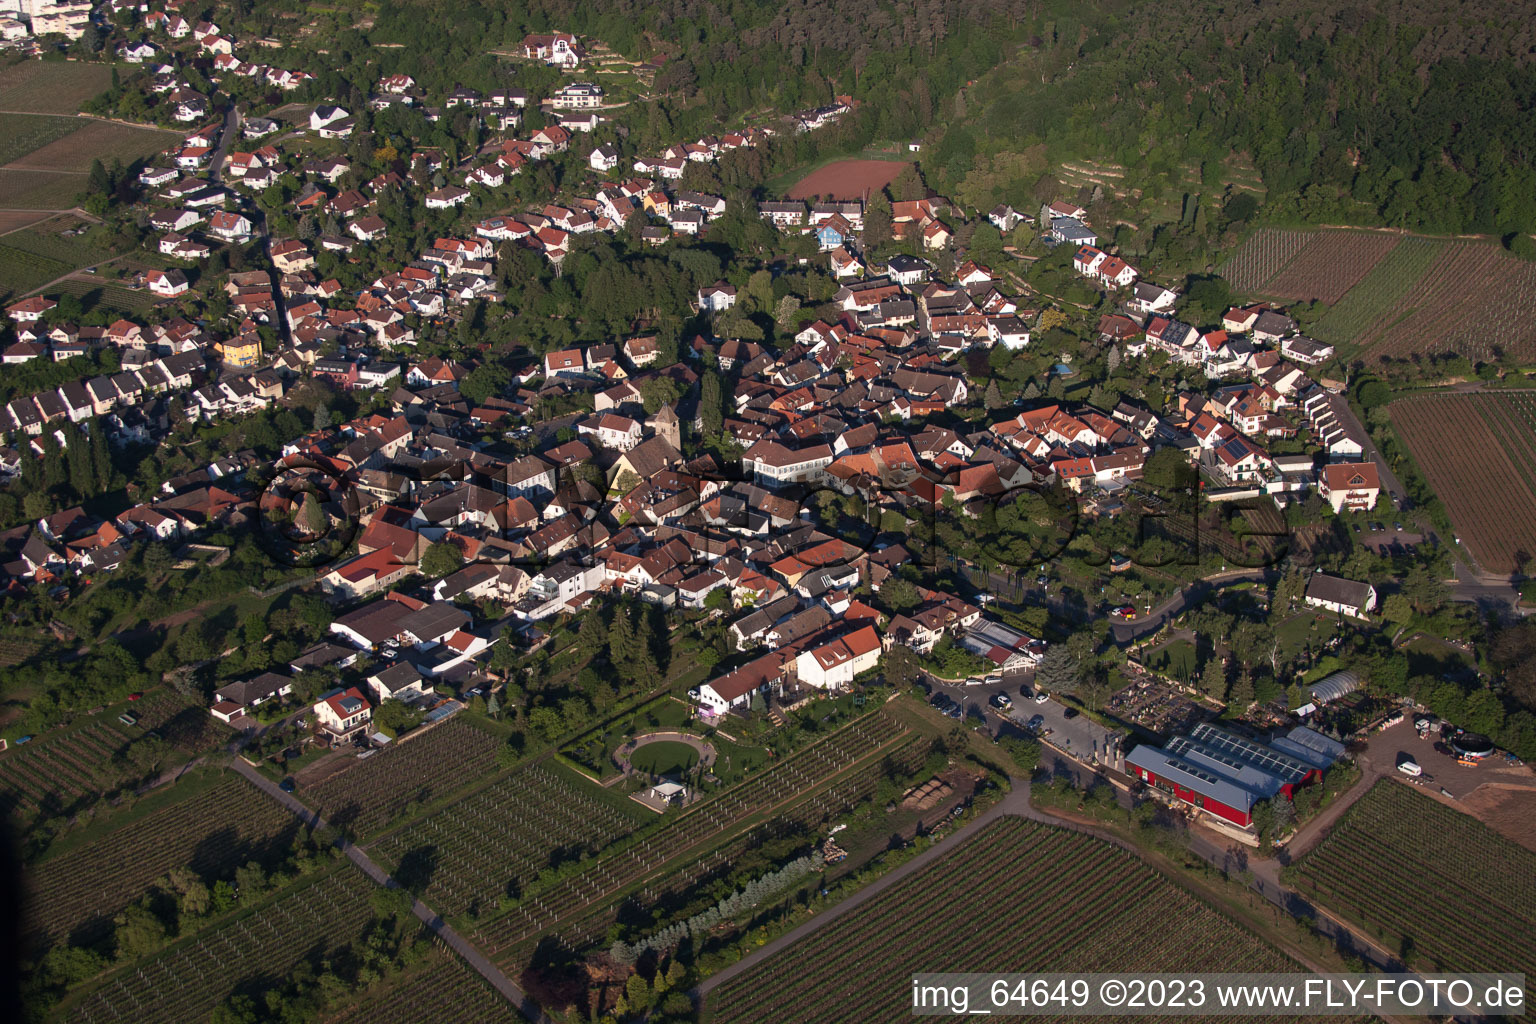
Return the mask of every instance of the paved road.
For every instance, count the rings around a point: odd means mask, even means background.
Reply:
[[[420,900],[413,900],[413,913],[522,1013],[524,1017],[535,1024],[553,1024],[534,1000]],[[325,828],[325,823],[319,813],[308,808],[237,756],[232,762],[236,771],[312,828]],[[354,864],[376,883],[387,888],[399,888],[398,884],[356,845],[342,838],[337,845]]]
[[[1361,439],[1364,458],[1376,464],[1381,485],[1398,508],[1407,511],[1412,505],[1407,500],[1405,488],[1391,470],[1366,429],[1346,399],[1332,404],[1345,432]]]
[[[208,179],[211,184],[219,184],[222,179],[222,167],[224,163],[243,122],[243,118],[235,104],[231,103],[226,114],[218,145],[210,163]]]
[[[1458,557],[1453,563],[1454,581],[1451,585],[1451,598],[1456,601],[1476,604],[1482,611],[1523,616],[1527,613],[1520,608],[1521,596],[1506,576],[1480,572]]]
[[[1213,590],[1233,583],[1247,581],[1263,581],[1266,571],[1261,568],[1228,570],[1210,575],[1188,586],[1161,602],[1146,615],[1132,620],[1115,622],[1111,627],[1110,636],[1117,645],[1124,646],[1152,634],[1185,610],[1189,605]]]

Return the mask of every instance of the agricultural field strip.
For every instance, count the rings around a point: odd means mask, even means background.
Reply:
[[[719,842],[728,831],[743,826],[754,818],[805,799],[808,787],[824,786],[861,761],[878,755],[910,731],[882,711],[876,710],[668,823],[662,830],[597,859],[589,869],[546,890],[525,895],[516,908],[479,930],[475,941],[493,954],[514,943],[538,934],[596,899],[606,899],[685,855],[700,844]]]
[[[451,720],[431,728],[426,734],[395,745],[300,794],[305,803],[324,814],[334,824],[355,806],[357,816],[345,823],[359,835],[367,835],[383,827],[409,805],[442,796],[464,785],[456,779],[482,780],[485,773],[495,771],[494,755],[499,743],[494,735],[464,723]]]
[[[36,917],[28,923],[34,935],[47,941],[67,934],[93,916],[108,918],[144,893],[152,883],[173,868],[197,860],[196,868],[221,874],[240,865],[233,860],[243,845],[272,839],[294,825],[292,816],[239,778],[233,778],[211,790],[172,805],[71,852],[48,860],[26,872],[29,900]]]
[[[1362,339],[1367,345],[1385,341],[1382,351],[1392,354],[1410,355],[1418,351],[1428,351],[1432,348],[1424,342],[1436,336],[1434,329],[1449,319],[1460,315],[1459,308],[1467,299],[1465,286],[1471,275],[1493,261],[1491,247],[1478,247],[1469,243],[1460,243],[1450,247],[1446,255],[1421,281],[1416,289],[1418,300],[1407,316],[1380,327],[1377,333]]]
[[[943,907],[973,891],[994,891],[1024,882],[1018,867],[1000,860],[942,879],[928,879],[928,890],[910,905],[899,898],[870,913],[868,923],[894,945],[919,941],[925,935],[940,941],[934,944],[942,949],[943,940],[954,935],[955,927],[941,928],[940,935],[933,935],[930,915],[942,913]],[[1115,903],[1131,904],[1155,884],[1151,876],[1138,880],[1134,885],[1124,888],[1111,884],[1121,865],[1106,857],[1077,863],[1079,874],[1074,881],[1085,888],[1092,887],[1093,895],[1077,909],[1085,916],[1110,909]],[[828,983],[841,965],[823,963],[818,951],[806,949],[792,964],[779,963],[779,970],[789,969],[790,976],[801,977],[805,971],[822,974],[812,984]],[[986,961],[999,953],[995,946],[983,942],[975,945],[961,944],[956,952],[961,958],[952,963],[952,970],[986,969]],[[1066,951],[1074,935],[1062,929],[1040,955]],[[751,1012],[760,1016],[768,1010],[789,1010],[789,1005],[751,1005]],[[1046,844],[1041,854],[1063,853],[1062,844]],[[1088,951],[1079,946],[1073,951],[1080,955]],[[787,992],[791,1006],[797,995]]]
[[[349,1009],[325,1019],[326,1024],[511,1024],[523,1020],[516,1010],[491,988],[454,953],[440,946],[437,953],[423,965],[360,993],[361,998]]]
[[[676,861],[703,842],[719,843],[731,829],[739,829],[765,809],[737,801],[741,811],[723,814],[720,802],[738,797],[753,779],[749,781],[693,813],[670,824],[664,831],[599,860],[589,870],[553,890],[529,895],[513,912],[493,923],[498,939],[514,942],[535,936],[546,928],[591,905],[596,896],[606,901],[650,877],[669,861]],[[791,794],[768,811],[796,803],[807,797],[803,786],[827,783],[831,775],[817,779],[800,776],[776,778],[770,798]],[[900,731],[870,740],[882,744],[861,756],[871,758],[878,756],[907,733]],[[820,763],[833,763],[833,776],[855,762],[838,764],[825,758]],[[900,728],[883,714],[879,723],[891,729]],[[872,722],[868,717],[845,728],[854,729]],[[623,871],[614,871],[613,862],[619,862]],[[538,914],[529,910],[530,901],[538,910]],[[492,945],[496,951],[505,943]]]
[[[8,245],[0,243],[0,296],[5,298],[30,291],[71,272],[73,268],[70,264]]]
[[[1481,413],[1464,400],[1467,396],[1445,396],[1411,399],[1394,408],[1392,414],[1411,452],[1420,464],[1435,492],[1442,497],[1455,523],[1480,561],[1492,568],[1513,567],[1515,550],[1522,548],[1522,538],[1532,546],[1523,549],[1536,551],[1536,521],[1532,514],[1532,493],[1515,478],[1514,468]],[[1473,466],[1460,454],[1461,450],[1484,451],[1481,465]],[[1440,442],[1450,433],[1464,442],[1456,451],[1446,451]],[[1491,509],[1502,509],[1497,518],[1489,518]]]
[[[108,88],[111,83],[111,68],[103,64],[68,61],[25,61],[0,70],[0,110],[57,114],[74,114],[83,102]]]
[[[1307,231],[1263,228],[1256,232],[1235,251],[1223,270],[1223,274],[1239,292],[1252,294],[1260,291],[1264,283],[1280,272],[1286,264],[1305,248],[1310,237]]]
[[[1400,305],[1414,284],[1425,274],[1445,248],[1443,241],[1410,236],[1392,250],[1323,317],[1316,329],[1317,337],[1336,344],[1354,341],[1369,327],[1390,314],[1402,315],[1406,310]]]
[[[1016,851],[1017,863],[1001,857],[977,866],[972,873],[964,876],[943,861],[937,862],[903,884],[886,890],[870,901],[853,916],[862,923],[890,922],[898,928],[902,918],[913,924],[922,922],[922,913],[970,888],[985,891],[1013,881],[1020,872],[1020,866],[1034,850],[1045,847],[1047,852],[1055,845],[1050,842],[1051,833],[1043,832],[1031,837],[1025,848]],[[769,1019],[761,1015],[795,994],[774,987],[749,984],[745,975],[723,987],[714,1002],[724,1002],[738,988],[750,991],[756,997],[743,1000],[731,1008],[743,1019]],[[774,972],[784,977],[800,977],[803,971],[816,972],[823,967],[819,944],[809,939],[792,947],[773,959]],[[922,885],[926,896],[911,906],[903,906],[908,897],[907,888]],[[962,854],[958,851],[952,859],[959,860]]]
[[[1264,284],[1261,292],[1284,300],[1301,301],[1317,298],[1330,305],[1337,302],[1402,240],[1402,235],[1325,229],[1314,233],[1305,248]]]
[[[68,1007],[69,1019],[90,1024],[113,1022],[184,1024],[207,1020],[216,1006],[246,977],[241,968],[268,977],[280,976],[314,950],[328,949],[351,940],[373,915],[369,899],[374,884],[348,863],[288,889],[252,911],[180,941],[144,962],[126,965]]]
[[[563,770],[536,763],[516,771],[487,787],[383,838],[369,848],[395,869],[412,850],[433,849],[436,868],[423,898],[438,911],[450,917],[464,912],[476,901],[494,901],[513,884],[520,890],[547,864],[552,851],[571,846],[598,849],[638,827],[652,813],[625,797],[622,806],[609,791],[592,789]]]
[[[731,862],[752,839],[753,830],[749,829],[710,849],[690,863],[674,866],[665,873],[655,876],[637,890],[628,888],[605,900],[601,907],[581,917],[561,924],[560,938],[574,946],[594,943],[604,939],[617,918],[617,905],[629,893],[653,903],[665,895],[676,892],[723,864]],[[884,772],[885,761],[889,758],[901,771],[912,771],[921,765],[929,749],[922,737],[912,733],[898,748],[883,754],[879,760],[867,762],[852,775],[848,775],[804,802],[787,809],[779,818],[805,825],[813,825],[856,804],[860,800],[874,793]],[[522,962],[534,942],[530,939],[509,955],[503,950],[502,960],[507,963]]]
[[[1536,508],[1531,491],[1517,479],[1515,469],[1482,413],[1472,404],[1470,395],[1427,395],[1392,403],[1391,419],[1437,495],[1443,499],[1459,532],[1481,562],[1490,569],[1513,568],[1516,550],[1536,552]],[[1484,451],[1481,462],[1475,465],[1461,454],[1465,451]],[[1461,442],[1454,451],[1448,451],[1442,443],[1445,436],[1456,436]]]
[[[142,313],[154,306],[157,300],[153,293],[143,290],[135,291],[106,282],[88,278],[72,277],[62,281],[50,291],[50,296],[53,291],[81,296],[86,302],[87,312],[97,308],[120,313]]]
[[[1322,842],[1301,860],[1295,872],[1306,893],[1322,893],[1325,908],[1364,925],[1389,928],[1399,936],[1412,936],[1414,947],[1445,970],[1519,970],[1536,980],[1536,959],[1522,932],[1536,916],[1536,855],[1494,833],[1475,819],[1445,807],[1390,780],[1382,780],[1355,804]],[[1366,863],[1374,865],[1371,871],[1358,870]]]
[[[109,770],[113,754],[133,738],[114,722],[98,721],[60,737],[40,739],[8,753],[0,768],[0,812],[12,813],[21,808],[38,810],[49,797],[77,798],[116,788],[123,776]]]
[[[0,241],[6,249],[13,249],[60,262],[75,267],[90,265],[100,260],[104,250],[102,246],[85,241],[81,237],[65,238],[56,229],[40,230],[34,227],[5,235]]]
[[[716,1024],[777,1019],[791,1011],[797,1020],[844,1020],[851,999],[872,1019],[894,1019],[909,1008],[906,975],[916,969],[987,971],[1017,966],[1048,970],[1070,956],[1073,968],[1086,971],[1124,968],[1127,949],[1158,962],[1165,957],[1214,969],[1222,963],[1251,969],[1282,969],[1290,964],[1283,956],[1117,848],[1079,834],[1018,819],[1004,819],[948,857],[879,896],[853,914],[723,987],[711,1000]],[[975,924],[984,913],[996,920],[1008,908],[1040,926],[1033,929],[998,927],[979,933]],[[1182,915],[1205,918],[1191,926],[1152,938],[1139,923]],[[1030,882],[1059,872],[1072,864],[1073,883],[1047,889]],[[891,950],[910,951],[933,961],[915,965],[892,957]],[[890,973],[890,985],[880,985],[882,968]],[[1227,928],[1200,928],[1208,921]],[[1044,898],[1045,906],[1027,905]]]
[[[43,147],[69,136],[82,128],[88,121],[74,117],[49,114],[14,113],[0,113],[0,167],[8,165]]]
[[[1532,267],[1505,256],[1491,243],[1456,242],[1415,290],[1413,311],[1405,317],[1380,326],[1359,339],[1374,355],[1404,357],[1450,351],[1478,360],[1492,357],[1495,348],[1522,360],[1536,357],[1536,333],[1529,321],[1534,310],[1530,300]]]
[[[1480,409],[1506,455],[1519,469],[1521,477],[1532,494],[1536,499],[1536,452],[1530,443],[1534,438],[1531,430],[1510,406],[1509,396],[1502,394],[1488,394],[1477,396]]]
[[[75,204],[82,184],[80,176],[47,171],[7,169],[0,169],[0,210],[11,211],[26,210],[56,213],[72,208]]]
[[[69,174],[84,179],[96,158],[106,162],[114,157],[128,165],[138,160],[166,152],[169,146],[178,147],[183,133],[94,119],[76,118],[77,129],[4,164],[7,170],[38,170],[61,174]]]

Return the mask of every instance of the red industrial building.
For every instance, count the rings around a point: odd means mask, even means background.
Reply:
[[[1316,781],[1343,751],[1343,746],[1303,726],[1265,744],[1202,722],[1187,735],[1175,737],[1166,747],[1139,746],[1126,757],[1127,770],[1140,780],[1214,816],[1243,827],[1251,826],[1253,805],[1281,794],[1290,799],[1296,788]]]

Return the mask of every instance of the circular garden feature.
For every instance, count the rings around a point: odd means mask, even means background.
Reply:
[[[687,772],[701,765],[707,769],[715,762],[716,749],[704,739],[690,733],[669,731],[644,734],[632,738],[615,752],[614,760],[625,773],[637,772],[653,776],[665,776]]]

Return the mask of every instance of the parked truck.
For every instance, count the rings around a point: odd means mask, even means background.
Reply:
[[[1397,766],[1397,770],[1406,775],[1413,777],[1417,777],[1422,775],[1422,768],[1414,761],[1410,759],[1400,762]]]

